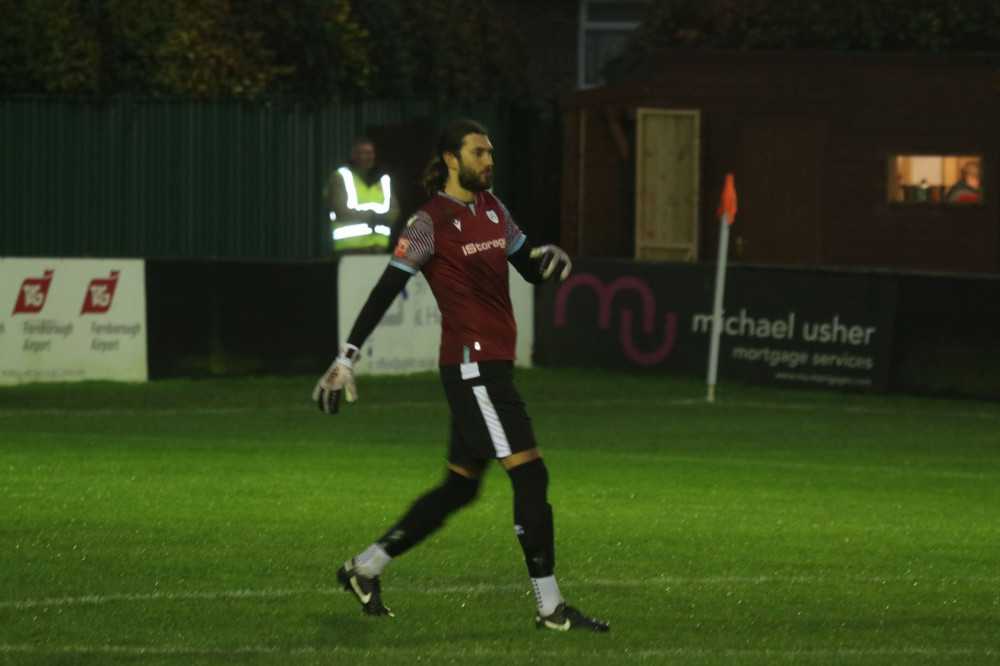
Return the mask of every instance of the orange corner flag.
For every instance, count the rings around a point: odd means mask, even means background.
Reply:
[[[734,182],[734,177],[732,173],[727,173],[725,177],[725,182],[717,212],[720,217],[724,214],[728,214],[728,224],[732,225],[736,216],[737,208],[737,197]]]

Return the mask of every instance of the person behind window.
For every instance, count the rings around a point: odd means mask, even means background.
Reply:
[[[979,166],[978,162],[974,161],[968,161],[962,168],[962,179],[955,183],[948,191],[945,198],[946,202],[953,203],[978,203],[980,196],[980,189]]]
[[[386,174],[380,174],[375,168],[376,153],[374,143],[366,137],[359,137],[352,141],[349,162],[330,174],[323,194],[329,208],[333,240],[334,253],[355,252],[388,252],[394,225],[399,217],[399,205],[393,194],[390,177]]]

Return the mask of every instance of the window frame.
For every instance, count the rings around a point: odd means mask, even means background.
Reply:
[[[886,163],[886,202],[890,207],[909,208],[979,209],[984,206],[982,187],[982,166],[985,155],[981,152],[959,151],[941,152],[919,151],[895,151],[888,153]],[[979,193],[975,201],[946,201],[947,192],[962,178],[964,165],[971,161],[975,161],[980,169]],[[913,174],[915,169],[911,169],[909,174],[904,174],[900,168],[900,162],[907,159],[941,159],[939,182],[930,182],[925,179],[918,181]],[[926,165],[922,171],[917,170],[917,175],[926,172]]]
[[[578,23],[577,88],[582,90],[600,86],[606,82],[602,79],[595,82],[587,82],[587,35],[595,32],[602,33],[616,32],[628,34],[632,32],[640,25],[642,21],[592,21],[588,19],[588,6],[595,4],[644,4],[648,6],[652,6],[652,0],[579,0],[578,9]]]

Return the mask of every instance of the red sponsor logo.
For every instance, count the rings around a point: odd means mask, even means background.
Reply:
[[[407,238],[400,238],[394,251],[394,256],[399,258],[403,258],[409,246],[410,242]]]
[[[12,314],[33,314],[41,312],[45,304],[54,271],[46,268],[41,278],[28,278],[23,281]]]
[[[112,303],[120,272],[116,270],[111,270],[109,278],[96,278],[91,281],[85,294],[83,305],[80,314],[102,314],[107,312]]]

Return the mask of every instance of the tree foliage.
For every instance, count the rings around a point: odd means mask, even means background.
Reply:
[[[5,18],[0,23],[0,76],[6,89],[9,80],[13,87],[32,88],[42,92],[60,92],[94,88],[98,80],[97,72],[100,60],[100,45],[96,34],[88,24],[80,3],[76,0],[51,0],[47,2],[27,2],[15,0],[0,0],[0,14]]]
[[[242,24],[261,37],[262,43],[272,50],[273,62],[280,70],[270,81],[267,91],[320,102],[332,99],[345,92],[365,92],[371,87],[371,66],[372,33],[359,20],[350,0],[231,0],[238,6]]]
[[[527,65],[516,34],[488,0],[433,0],[425,3],[408,0],[355,0],[356,9],[373,34],[380,36],[372,54],[373,69],[378,73],[373,89],[379,94],[423,94],[443,99],[462,100],[500,96],[517,97],[525,92],[523,76]]]
[[[996,51],[1000,40],[1000,2],[992,0],[840,0],[833,2],[822,0],[656,0],[642,25],[633,33],[626,53],[611,66],[611,78],[620,78],[641,72],[651,53],[666,49],[811,50],[889,52],[965,52]]]
[[[7,92],[53,92],[95,94],[133,93],[178,96],[190,99],[255,98],[275,95],[321,103],[349,94],[426,95],[461,101],[503,95],[514,98],[523,92],[524,63],[515,37],[488,0],[269,0],[0,0],[0,10],[6,19],[0,26],[0,90]]]

